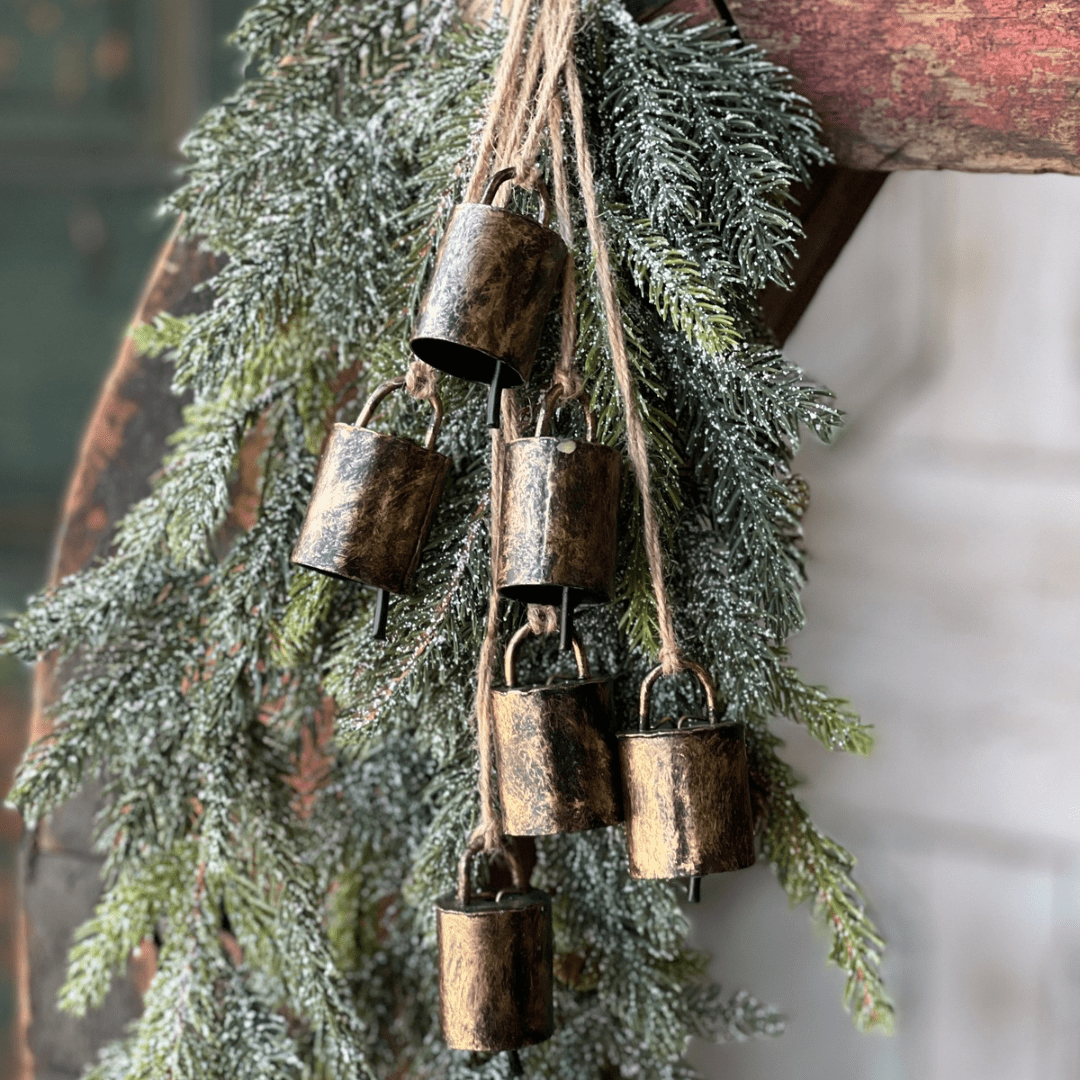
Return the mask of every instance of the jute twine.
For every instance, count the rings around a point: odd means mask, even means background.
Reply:
[[[657,608],[660,639],[660,661],[666,674],[684,669],[665,583],[660,531],[651,491],[647,438],[633,391],[633,380],[610,258],[600,218],[584,113],[584,102],[573,50],[580,0],[515,0],[509,12],[506,42],[500,58],[478,146],[477,160],[466,190],[465,201],[479,201],[489,174],[502,167],[515,166],[517,183],[527,187],[537,182],[536,158],[546,137],[550,141],[555,206],[560,233],[569,250],[573,250],[572,216],[563,137],[563,95],[569,105],[577,173],[615,373],[623,403],[629,456],[641,497],[645,546]],[[471,848],[493,852],[507,849],[500,811],[493,789],[492,682],[498,664],[500,599],[493,585],[478,668],[477,725],[481,819],[471,839]],[[575,363],[576,335],[576,284],[573,258],[566,263],[561,295],[562,337],[554,377],[561,403],[580,396],[584,385]],[[503,392],[502,428],[492,430],[491,506],[493,582],[500,559],[499,519],[505,472],[505,444],[520,436],[520,419],[513,391]],[[529,608],[528,623],[535,633],[552,633],[558,622],[555,608],[534,605]]]

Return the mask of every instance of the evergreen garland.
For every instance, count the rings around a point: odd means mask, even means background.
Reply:
[[[30,750],[13,796],[29,822],[42,818],[94,776],[106,784],[99,843],[107,858],[105,895],[74,946],[62,1004],[77,1015],[97,1004],[143,938],[160,939],[160,968],[132,1033],[87,1074],[95,1080],[343,1077],[506,1077],[507,1058],[449,1052],[438,1037],[433,899],[451,888],[456,860],[477,812],[472,690],[489,589],[488,477],[481,387],[441,378],[447,413],[439,448],[454,459],[413,597],[395,603],[388,642],[369,638],[370,592],[290,565],[328,422],[354,418],[358,397],[408,364],[407,339],[446,215],[460,195],[505,27],[464,24],[456,0],[257,0],[233,37],[255,73],[187,139],[187,181],[169,203],[189,232],[226,257],[207,313],[135,329],[138,344],[175,362],[176,388],[193,396],[153,493],[126,515],[110,556],[34,599],[3,645],[28,660],[55,653],[70,666],[51,735]],[[674,19],[637,26],[615,0],[587,0],[576,47],[587,99],[604,219],[619,282],[684,650],[711,670],[732,716],[748,724],[752,787],[763,819],[761,848],[793,903],[810,902],[833,937],[831,957],[848,975],[846,999],[858,1027],[890,1026],[892,1010],[879,978],[881,941],[865,912],[848,853],[817,830],[799,803],[770,718],[795,720],[829,749],[867,753],[871,735],[842,701],[800,679],[783,644],[803,623],[801,527],[809,493],[791,466],[804,429],[827,441],[841,421],[831,399],[767,342],[755,296],[766,282],[785,282],[797,231],[788,189],[825,157],[814,118],[783,72],[720,25],[691,29]],[[692,1077],[682,1058],[689,1035],[732,1040],[779,1032],[783,1019],[744,992],[727,997],[705,979],[705,959],[689,948],[675,885],[629,880],[622,828],[540,839],[534,882],[555,894],[558,1029],[552,1041],[522,1052],[531,1077]],[[595,669],[617,676],[618,716],[636,718],[635,693],[657,647],[655,613],[633,492],[627,491],[618,603],[578,613]],[[580,362],[606,443],[620,446],[622,417],[588,251],[578,248]],[[262,495],[255,523],[227,542],[230,488],[243,446],[260,453]],[[420,437],[426,410],[408,399],[385,406],[379,426]],[[689,705],[690,679],[663,682],[657,708]],[[553,643],[539,642],[522,661],[526,676],[557,663]],[[520,626],[524,612],[511,606],[505,628]]]

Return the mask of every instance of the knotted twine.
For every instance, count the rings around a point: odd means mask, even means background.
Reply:
[[[560,233],[569,250],[573,251],[572,215],[562,133],[563,119],[562,92],[569,104],[577,173],[615,373],[623,403],[628,452],[642,502],[644,542],[657,609],[661,666],[668,675],[684,668],[665,582],[660,530],[651,492],[647,437],[637,404],[616,288],[597,203],[593,165],[587,139],[583,97],[573,50],[580,0],[516,0],[511,7],[506,38],[479,141],[476,162],[466,190],[465,201],[479,201],[489,173],[513,164],[518,184],[537,187],[540,176],[535,161],[545,136],[550,140],[556,211]],[[499,807],[492,789],[492,683],[497,664],[500,598],[493,584],[500,558],[500,507],[505,475],[505,443],[519,436],[519,416],[513,391],[504,391],[501,429],[492,429],[491,507],[493,588],[490,596],[486,629],[478,666],[477,723],[481,817],[469,847],[492,852],[505,850],[505,836]],[[573,256],[567,259],[561,296],[562,336],[553,382],[560,390],[559,404],[581,395],[583,382],[574,362],[576,343],[576,288]],[[553,632],[557,623],[554,608],[532,605],[529,610],[529,624],[535,633]],[[530,40],[531,15],[538,9]]]

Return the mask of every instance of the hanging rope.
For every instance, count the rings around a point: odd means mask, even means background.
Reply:
[[[605,313],[606,327],[618,384],[623,400],[629,454],[642,501],[645,546],[657,608],[660,644],[659,659],[665,673],[671,674],[685,667],[675,631],[673,614],[666,588],[659,524],[652,498],[647,438],[633,391],[633,378],[627,353],[620,308],[598,209],[591,156],[588,144],[584,113],[584,103],[575,60],[571,53],[566,62],[564,72],[575,140],[576,164],[586,216],[586,221]]]
[[[406,372],[405,381],[405,389],[415,400],[430,400],[437,392],[437,371],[428,364],[415,358],[410,364]]]
[[[464,200],[478,202],[492,169],[510,165],[517,169],[516,183],[528,186],[538,177],[536,159],[546,136],[550,140],[555,204],[560,233],[569,250],[573,250],[572,208],[565,166],[562,91],[569,104],[578,178],[615,373],[623,403],[629,456],[641,497],[645,547],[657,608],[661,665],[667,674],[684,668],[665,582],[659,523],[652,498],[647,436],[637,403],[610,257],[600,219],[584,112],[584,102],[573,50],[580,0],[518,0],[513,5],[474,166]],[[493,586],[479,662],[476,706],[481,817],[471,843],[489,852],[505,850],[504,830],[492,783],[493,763],[491,686],[498,663],[500,598]],[[564,402],[580,395],[584,383],[576,365],[576,283],[573,257],[567,260],[561,294],[562,334],[553,380]],[[513,391],[504,391],[501,429],[492,430],[491,500],[493,581],[501,558],[500,511],[505,471],[505,444],[519,436],[520,420]],[[527,622],[536,634],[554,631],[557,621],[554,608],[532,604]],[[409,372],[418,391],[426,387],[423,374]]]
[[[526,48],[534,0],[518,0],[511,12],[506,41],[498,66],[485,124],[480,137],[476,162],[465,193],[465,201],[478,201],[492,169],[513,162],[519,183],[530,184],[536,175],[535,158],[543,139],[545,120],[558,92],[558,76],[571,47],[576,17],[577,0],[550,0],[543,5]],[[472,844],[490,852],[505,851],[504,829],[492,782],[494,757],[491,689],[498,665],[500,598],[494,586],[490,595],[485,632],[478,663],[476,708],[481,818],[472,836]],[[492,430],[490,507],[493,582],[501,556],[500,511],[505,469],[505,443],[519,437],[519,416],[514,392],[504,390],[501,414],[503,428]],[[565,240],[569,222],[569,196],[559,192],[557,182],[556,203]],[[564,344],[559,353],[572,359],[573,347],[565,345],[566,334],[574,334],[572,325],[563,329]],[[548,620],[530,610],[530,622],[547,624]],[[567,310],[565,277],[563,311]]]

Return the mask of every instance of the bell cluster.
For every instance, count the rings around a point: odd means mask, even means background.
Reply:
[[[650,693],[664,671],[657,667],[644,680],[636,730],[616,731],[611,679],[591,673],[585,648],[572,626],[577,605],[611,602],[615,586],[618,507],[622,472],[620,453],[595,441],[595,420],[585,402],[586,438],[561,438],[548,432],[559,391],[546,394],[535,434],[508,442],[497,524],[496,588],[504,598],[560,608],[562,645],[574,651],[578,677],[522,686],[517,679],[517,651],[532,631],[526,624],[511,638],[504,657],[505,685],[492,691],[493,742],[502,822],[509,837],[554,835],[625,824],[631,877],[642,879],[691,878],[691,898],[696,900],[701,875],[746,868],[756,860],[746,752],[741,724],[718,722],[715,688],[703,667],[687,664],[705,689],[707,716],[650,723]],[[568,258],[567,246],[549,226],[549,208],[542,194],[540,221],[492,204],[496,193],[515,170],[495,173],[481,202],[459,204],[450,217],[410,346],[417,357],[448,375],[489,384],[488,423],[498,427],[501,391],[529,381],[543,327]],[[337,423],[324,452],[293,562],[378,589],[375,634],[385,634],[388,595],[409,592],[450,462],[435,449],[442,415],[437,395],[425,445],[372,430],[367,424],[382,398],[405,384],[400,377],[375,390],[354,425]],[[456,891],[437,901],[440,1013],[444,1038],[453,1049],[509,1052],[544,1041],[554,1033],[552,900],[549,894],[531,887],[512,853],[506,855],[514,883],[498,892],[474,893],[470,873],[478,851],[471,847],[462,858]]]

